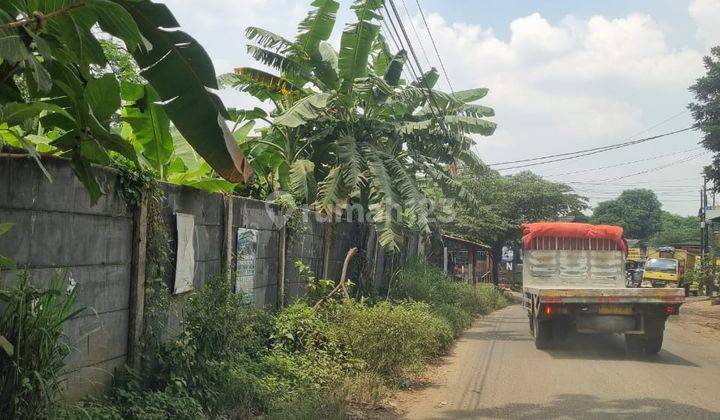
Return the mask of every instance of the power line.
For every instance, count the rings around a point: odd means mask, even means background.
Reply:
[[[439,53],[437,45],[427,22],[425,15],[421,6],[419,0],[415,0],[424,24],[426,28],[434,50],[446,80],[449,88],[453,96],[455,92],[452,85],[443,61]]]
[[[672,120],[680,116],[689,112],[688,108],[683,110],[666,118],[655,124],[628,137],[631,139],[639,135],[649,132],[658,127],[663,125]]]
[[[405,0],[402,0],[402,4],[409,22],[412,30],[419,45],[425,59],[428,65],[433,66],[426,51],[423,44],[418,32],[413,21]]]
[[[554,158],[560,158],[557,159],[516,166],[501,168],[497,170],[505,170],[521,168],[551,163],[568,160],[600,153],[630,146],[642,143],[687,131],[695,129],[694,125],[690,127],[636,140],[628,141],[607,146],[600,147],[558,154],[549,155],[533,158],[511,161],[490,164],[487,166],[497,166],[501,165],[535,161]]]
[[[383,3],[383,7],[385,11],[385,15],[381,21],[384,25],[388,33],[390,33],[392,39],[398,51],[403,50],[407,51],[404,45],[403,40],[388,9],[384,1]],[[430,98],[420,84],[420,78],[413,65],[413,62],[409,59],[408,64],[413,79],[420,87],[420,91],[428,105],[429,108],[434,118],[439,121],[439,118],[432,105]],[[391,33],[385,21],[389,22],[393,30]],[[419,74],[422,75],[422,71],[420,67],[418,67]],[[409,46],[409,39],[405,38]],[[440,126],[444,129],[444,124]],[[438,106],[438,112],[441,112]]]
[[[607,169],[624,166],[636,163],[644,162],[675,155],[680,153],[684,153],[688,152],[702,149],[702,147],[696,147],[690,149],[659,155],[637,160],[624,162],[612,165],[588,169],[574,171],[554,174],[543,175],[543,177],[552,177],[568,175],[584,173]]]
[[[638,172],[614,178],[604,180],[600,180],[600,182],[608,181],[610,182],[627,178],[634,176],[645,174],[652,172],[672,166],[690,161],[697,158],[707,154],[709,151],[704,151],[704,152],[688,157],[671,162],[670,163],[652,168]]]
[[[698,180],[703,181],[700,173],[700,178],[696,177],[681,178],[677,178],[668,180],[641,181],[635,182],[632,184],[613,184],[616,185],[623,185],[630,186],[638,184],[645,184],[666,183],[680,181],[693,181],[697,182]],[[576,184],[574,183],[585,184],[598,184],[598,181],[588,180],[582,180],[580,181],[568,181],[565,183]],[[693,185],[694,188],[697,185]]]
[[[420,76],[424,82],[427,89],[427,94],[429,97],[428,105],[437,120],[440,127],[445,133],[449,140],[452,136],[445,123],[442,110],[438,103],[433,91],[424,76],[420,62],[405,29],[396,6],[393,0],[389,0],[389,2],[401,31],[406,42],[407,42],[408,50],[418,69]],[[386,4],[388,2],[383,2],[383,6],[387,14],[389,15]],[[415,78],[421,91],[423,90],[418,78]],[[432,109],[433,103],[438,112],[437,116]]]
[[[399,31],[387,7],[386,2],[383,2],[383,7],[387,19],[384,18],[380,21],[388,21],[393,30],[395,36],[390,32],[397,49],[400,50],[410,51],[406,49]],[[418,64],[418,72],[417,74],[412,61],[409,59],[408,64],[414,81],[420,85],[419,79],[422,75],[422,71]],[[420,86],[420,90],[427,103],[430,110],[434,118],[438,119],[429,97],[427,93]],[[405,39],[408,43],[409,47],[409,40],[406,35]],[[440,112],[439,106],[437,111]],[[397,24],[400,24],[399,20]]]

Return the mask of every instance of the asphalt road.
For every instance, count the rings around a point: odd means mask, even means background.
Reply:
[[[720,338],[715,330],[683,322],[681,315],[667,324],[663,349],[658,355],[636,359],[626,354],[623,337],[616,335],[573,335],[555,350],[543,351],[536,350],[528,329],[528,318],[521,306],[513,305],[481,319],[459,340],[451,355],[432,371],[430,385],[407,393],[398,404],[405,413],[405,418],[422,419],[509,418],[602,418],[655,419],[720,418]]]

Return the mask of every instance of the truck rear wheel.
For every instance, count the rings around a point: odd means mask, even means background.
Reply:
[[[640,334],[625,334],[626,347],[629,354],[635,356],[641,355],[644,351],[645,343],[645,339],[644,335]]]
[[[661,318],[647,318],[645,321],[645,329],[644,334],[625,334],[626,345],[628,352],[632,355],[637,356],[643,354],[657,354],[661,350],[663,341],[665,320]]]
[[[656,354],[661,350],[663,341],[665,322],[665,318],[650,318],[646,320],[645,327],[645,354]]]
[[[533,327],[534,333],[535,345],[536,349],[543,350],[549,348],[552,340],[552,325],[550,321],[542,321],[535,317],[534,318],[534,323]]]
[[[662,332],[659,336],[647,337],[645,340],[645,350],[644,348],[646,354],[657,354],[661,350],[663,341],[663,335]]]

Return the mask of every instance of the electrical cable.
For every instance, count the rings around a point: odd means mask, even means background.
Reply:
[[[411,16],[405,0],[402,0],[402,4],[411,27],[419,46],[428,65],[432,67],[432,64],[422,42],[422,41],[416,28]]]
[[[437,45],[430,29],[424,13],[422,8],[418,0],[416,0],[416,3],[424,24],[426,28],[431,41],[433,47],[437,57],[451,93],[454,95],[455,93],[454,89],[451,82],[447,71],[443,61],[440,55]]]
[[[386,16],[381,19],[381,22],[388,21],[394,32],[393,40],[398,50],[403,50],[408,51],[403,43],[402,38],[389,11],[385,2],[383,2],[383,6]],[[434,110],[426,92],[420,86],[420,90],[427,103],[434,118],[439,119]],[[420,85],[420,78],[416,72],[414,67],[412,61],[408,61],[408,65],[410,69],[414,81]],[[418,70],[419,74],[422,75],[422,71],[419,67]],[[386,25],[385,24],[387,30],[387,23]]]
[[[421,76],[423,76],[422,67],[417,56],[403,24],[396,6],[393,0],[389,0],[389,2],[404,38],[408,45],[408,49],[418,69]],[[442,111],[432,90],[426,81],[426,85],[430,98],[439,112],[438,121],[441,128],[445,131],[447,136],[450,137],[450,133],[445,124],[444,118],[442,118]],[[382,3],[385,7],[386,2]],[[427,104],[432,107],[430,103]]]
[[[562,173],[552,174],[543,175],[543,177],[552,177],[568,175],[584,173],[613,168],[648,161],[679,154],[702,149],[702,147],[696,147],[694,148],[688,149],[676,152],[666,153],[668,154],[657,155],[637,160],[624,162],[612,165],[588,169],[566,172]]]
[[[645,170],[631,174],[599,181],[600,182],[610,182],[619,180],[627,178],[634,176],[645,174],[679,164],[688,162],[692,160],[707,154],[710,151],[704,151],[704,152],[688,157],[674,161],[664,165],[659,166]]]
[[[683,132],[695,129],[695,125],[686,128],[636,140],[628,141],[607,146],[581,150],[573,152],[562,153],[527,159],[489,164],[487,166],[497,166],[501,165],[535,161],[554,158],[558,157],[560,159],[556,159],[516,166],[501,168],[496,170],[507,170],[528,167],[568,160],[600,153],[639,144],[658,139]]]

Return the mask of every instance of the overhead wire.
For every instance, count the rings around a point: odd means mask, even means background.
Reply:
[[[385,15],[381,21],[382,22],[388,21],[393,30],[391,33],[385,23],[386,30],[390,32],[396,47],[398,50],[404,50],[409,52],[409,48],[406,48],[403,42],[403,38],[400,34],[394,21],[387,7],[386,2],[383,2],[383,8],[385,11]],[[417,73],[412,61],[408,60],[408,65],[414,81],[419,84],[420,78],[422,75],[422,70],[418,66],[418,71]],[[434,118],[439,119],[435,112],[430,101],[430,98],[426,92],[421,87],[420,90],[427,103],[430,110]],[[409,42],[406,36],[406,41]],[[392,35],[393,31],[395,35]]]
[[[689,112],[685,109],[670,116],[647,128],[629,136],[627,142],[619,143],[613,145],[603,146],[596,148],[580,150],[575,152],[571,152],[560,154],[550,155],[513,161],[502,162],[487,164],[490,166],[496,166],[540,160],[547,158],[554,157],[564,156],[591,151],[633,142],[633,138],[641,134],[651,131],[655,128],[661,126],[683,114]]]
[[[488,164],[489,167],[511,164],[543,160],[545,161],[501,168],[497,168],[497,170],[508,170],[528,167],[569,160],[592,155],[635,145],[658,139],[683,132],[695,129],[695,125],[685,128],[653,136],[606,146],[564,153],[549,155],[533,158],[519,160]],[[545,159],[553,159],[551,160],[544,160]]]
[[[672,166],[688,162],[702,156],[710,152],[708,151],[703,151],[703,152],[668,163],[663,165],[648,169],[638,172],[617,177],[613,178],[609,178],[604,180],[600,180],[599,182],[610,182],[619,180],[624,179],[635,176],[649,173]]]
[[[438,119],[439,126],[446,132],[446,135],[451,136],[445,124],[444,118],[442,118],[442,112],[440,107],[431,88],[427,83],[427,81],[424,77],[424,72],[422,71],[422,67],[413,47],[396,6],[393,0],[389,0],[386,2],[382,2],[387,12],[387,8],[386,4],[389,2],[395,17],[408,47],[408,51],[414,60],[420,75],[425,82],[427,88],[427,92],[432,102],[439,112]],[[429,101],[428,106],[432,109],[432,105]]]
[[[577,174],[590,172],[607,169],[619,167],[637,163],[649,161],[688,152],[702,149],[702,147],[697,147],[693,148],[687,149],[681,151],[673,152],[665,154],[657,155],[637,160],[624,162],[612,165],[605,166],[581,170],[560,173],[541,175],[544,177],[553,177]]]
[[[405,0],[401,0],[404,9],[412,30],[425,59],[428,65],[432,67],[432,64],[422,42],[422,41],[416,28],[406,2]]]
[[[422,19],[424,24],[426,28],[434,50],[437,58],[439,62],[447,83],[450,90],[454,96],[455,92],[449,77],[445,66],[438,49],[437,45],[430,29],[424,13],[419,1],[420,0],[415,0]]]

